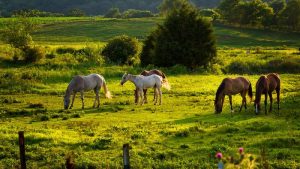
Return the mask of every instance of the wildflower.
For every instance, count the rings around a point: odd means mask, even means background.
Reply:
[[[221,152],[219,152],[216,154],[216,158],[221,159],[223,156]]]
[[[244,151],[245,150],[241,147],[238,149],[240,154],[242,154]]]

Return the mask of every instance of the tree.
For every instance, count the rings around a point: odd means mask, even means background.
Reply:
[[[241,13],[237,13],[238,7],[241,2],[241,0],[223,0],[218,7],[219,10],[221,14],[221,16],[229,22],[232,23],[238,23],[239,21],[239,14]]]
[[[120,18],[121,16],[121,12],[120,14],[119,8],[110,8],[110,10],[106,13],[104,17],[109,18]]]
[[[6,24],[6,28],[4,30],[2,34],[2,40],[7,43],[11,45],[12,47],[24,50],[30,46],[33,42],[32,39],[31,34],[36,28],[36,24],[27,17],[22,16],[22,17],[15,18],[8,22],[8,24]]]
[[[277,15],[283,11],[286,7],[286,0],[275,0],[270,3],[270,7],[272,7],[275,15]]]
[[[288,0],[287,6],[284,11],[283,11],[281,15],[282,21],[285,24],[295,30],[300,30],[299,28],[300,26],[300,0],[290,0],[289,2]]]
[[[183,7],[181,6],[192,5],[187,1],[189,0],[163,0],[163,2],[158,6],[159,12],[160,10],[160,15],[165,16],[166,16],[173,10],[177,8],[177,9]]]
[[[33,41],[31,35],[31,33],[35,31],[36,29],[36,24],[29,18],[25,16],[21,16],[12,20],[7,24],[6,23],[6,27],[3,32],[2,36],[2,40],[7,43],[11,45],[11,46],[20,50],[24,60],[28,62],[35,62],[39,60],[44,57],[45,54],[43,50],[39,47],[32,47]],[[14,60],[20,58],[18,57],[15,52]]]
[[[130,37],[125,35],[121,35],[123,36],[118,36],[108,41],[107,45],[104,48],[102,52],[102,55],[106,57],[111,61],[118,64],[127,64],[131,65],[136,63],[138,59],[136,53],[137,55],[138,49],[138,40],[135,38]]]
[[[270,3],[270,7],[272,7],[273,8],[274,16],[272,20],[272,24],[274,25],[278,25],[280,16],[282,12],[283,12],[286,7],[286,0],[275,0]]]
[[[194,7],[190,5],[182,5],[181,8],[172,11],[168,16],[163,24],[158,26],[157,29],[148,36],[144,44],[141,56],[141,62],[143,66],[150,63],[159,66],[172,66],[177,64],[181,64],[192,69],[201,66],[207,65],[216,55],[216,43],[211,22],[204,18],[200,16],[198,10]]]
[[[249,24],[253,26],[261,25],[267,26],[271,25],[271,21],[274,14],[273,15],[273,10],[272,8],[268,6],[268,4],[263,2],[260,0],[254,0],[240,4],[239,8],[242,9],[242,14],[241,23],[246,25]]]

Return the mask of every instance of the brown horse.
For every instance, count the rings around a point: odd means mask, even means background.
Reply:
[[[139,74],[145,76],[149,76],[154,74],[158,75],[162,77],[163,81],[164,84],[168,84],[165,74],[161,71],[157,69],[154,69],[149,71],[145,70],[143,71]],[[135,96],[135,103],[138,103],[138,90],[136,90],[138,89],[134,90]],[[149,102],[147,100],[146,92],[147,94],[147,89],[143,89],[143,90],[145,101],[145,103]],[[154,101],[155,99],[155,92],[154,94]]]
[[[278,74],[274,73],[271,73],[266,76],[261,76],[258,80],[256,84],[256,95],[254,103],[256,114],[258,114],[261,108],[260,109],[260,105],[261,95],[264,94],[265,96],[265,102],[264,100],[265,108],[265,114],[267,114],[267,95],[269,95],[270,99],[270,108],[269,110],[271,113],[272,109],[272,101],[273,103],[272,93],[275,89],[276,91],[277,97],[278,111],[279,113],[280,104],[279,106],[280,96],[280,78]]]
[[[215,109],[215,113],[221,113],[224,101],[225,95],[228,95],[229,97],[230,104],[231,108],[231,113],[233,112],[232,103],[232,95],[241,94],[243,101],[242,99],[242,104],[239,111],[241,112],[243,106],[244,104],[245,109],[247,108],[246,105],[246,95],[248,91],[248,95],[252,101],[252,88],[251,84],[248,80],[243,77],[238,77],[233,79],[231,78],[225,78],[220,85],[217,90],[215,99],[214,103]]]

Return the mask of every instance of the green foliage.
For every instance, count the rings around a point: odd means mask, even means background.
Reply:
[[[127,64],[131,65],[137,62],[138,42],[139,41],[135,38],[130,37],[125,35],[123,35],[114,38],[108,41],[108,43],[105,47],[102,52],[102,56],[103,55],[108,58],[111,62],[113,62],[117,64]]]
[[[33,43],[31,35],[32,32],[36,30],[36,26],[33,21],[29,18],[25,17],[20,17],[15,19],[9,20],[9,21],[6,25],[5,29],[3,30],[2,37],[3,41],[7,43],[16,48],[23,50],[26,48],[27,48]]]
[[[272,24],[269,20],[273,17],[273,9],[268,6],[269,5],[265,3],[260,0],[252,0],[254,1],[245,2],[241,4],[238,8],[241,8],[242,12],[242,17],[241,15],[240,23],[247,25],[248,24],[252,25],[256,25],[263,24],[264,26],[268,26]]]
[[[141,56],[142,65],[146,65],[147,63],[151,63],[158,66],[173,66],[177,64],[181,64],[187,67],[191,68],[195,68],[199,66],[207,65],[216,55],[216,44],[211,23],[207,20],[199,16],[198,10],[189,5],[183,5],[181,9],[175,10],[168,16],[163,24],[158,26],[157,29],[148,36],[145,42]],[[146,63],[142,62],[145,61]]]
[[[213,22],[214,21],[220,18],[220,15],[216,10],[212,9],[201,9],[200,12],[201,15],[203,16],[212,18]]]
[[[20,10],[16,10],[12,12],[12,16],[16,17],[17,15],[17,17],[21,16],[32,17],[61,17],[65,15],[61,13],[54,13],[50,12],[42,11],[35,9],[30,10],[28,9],[22,9]]]
[[[160,12],[160,15],[165,16],[166,16],[172,11],[175,9],[178,9],[183,7],[184,6],[190,5],[189,1],[187,0],[163,0],[161,4],[160,4],[158,8]]]
[[[108,12],[103,16],[106,18],[120,18],[121,16],[121,12],[120,14],[119,8],[110,8]]]
[[[300,30],[300,0],[289,0],[285,9],[282,13],[281,15],[283,24],[285,24],[291,27],[292,27],[293,30]]]
[[[122,15],[123,18],[141,18],[148,17],[152,17],[155,15],[150,12],[152,11],[143,10],[129,9],[125,11],[124,11]]]
[[[241,0],[222,0],[218,7],[218,8],[220,12],[224,18],[225,19],[229,22],[233,23],[237,23],[239,21],[239,17],[238,13],[235,12],[238,12],[238,5],[240,4]]]

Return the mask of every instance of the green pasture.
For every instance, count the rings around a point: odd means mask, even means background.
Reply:
[[[263,168],[263,166],[271,168],[300,168],[300,116],[299,112],[300,94],[300,60],[299,56],[300,34],[237,28],[215,25],[218,47],[218,55],[206,69],[201,67],[192,71],[178,65],[168,68],[158,68],[166,73],[172,88],[169,92],[163,88],[163,104],[155,107],[152,102],[153,94],[152,88],[148,92],[148,104],[135,106],[133,95],[134,85],[128,81],[123,87],[119,83],[124,72],[138,74],[144,69],[157,68],[151,65],[145,68],[138,66],[119,66],[104,62],[102,56],[97,54],[99,61],[86,60],[86,55],[75,55],[71,53],[59,54],[56,49],[70,47],[75,49],[92,48],[99,53],[109,38],[124,34],[136,37],[141,41],[155,28],[156,24],[162,22],[162,18],[134,19],[106,19],[99,17],[70,18],[62,17],[60,18],[32,18],[39,24],[39,28],[33,35],[34,44],[43,47],[47,56],[37,63],[14,62],[11,58],[16,51],[3,43],[0,47],[0,168],[19,168],[18,130],[25,130],[27,168],[64,168],[66,157],[71,156],[74,160],[77,168],[122,168],[122,145],[129,142],[132,168],[217,168],[216,152],[222,151],[226,168]],[[253,87],[260,75],[269,72],[279,72],[282,81],[281,108],[279,112],[275,109],[267,115],[263,113],[255,116],[253,103],[247,97],[248,109],[238,113],[242,98],[238,95],[233,97],[234,112],[231,117],[228,98],[226,96],[223,113],[215,115],[213,103],[216,91],[223,78],[230,77],[244,76],[250,80]],[[63,95],[73,75],[98,73],[104,76],[113,99],[105,99],[101,90],[101,108],[92,108],[94,96],[93,92],[85,92],[85,105],[86,109],[82,110],[79,95],[77,95],[73,110],[63,110]],[[229,163],[229,156],[239,159],[237,151],[239,147],[245,148],[245,157],[239,167]],[[0,31],[7,22],[8,18],[0,18]]]
[[[72,155],[78,168],[84,168],[88,166],[96,168],[122,168],[122,145],[128,142],[131,146],[130,153],[132,168],[215,168],[217,163],[214,156],[217,151],[222,151],[225,156],[236,155],[238,147],[245,147],[246,158],[241,166],[252,166],[257,169],[266,164],[274,168],[299,168],[300,164],[299,157],[300,128],[298,104],[300,100],[299,87],[300,74],[281,74],[282,83],[281,102],[281,109],[279,113],[275,110],[267,115],[263,113],[255,116],[253,103],[248,99],[248,109],[239,113],[238,109],[241,102],[241,96],[235,96],[233,101],[235,112],[230,116],[229,102],[227,98],[223,112],[218,115],[214,114],[213,100],[215,92],[222,78],[227,77],[235,77],[239,75],[208,75],[195,73],[189,74],[179,72],[179,68],[163,69],[168,75],[168,79],[172,87],[171,91],[163,90],[163,104],[155,107],[152,102],[153,94],[151,89],[148,95],[149,103],[144,105],[135,105],[133,95],[134,85],[128,81],[122,88],[119,83],[124,70],[136,74],[143,68],[112,66],[99,66],[91,65],[88,69],[80,68],[63,68],[50,70],[45,65],[12,67],[1,70],[1,77],[7,79],[1,83],[0,110],[0,143],[0,168],[13,168],[18,166],[18,156],[17,133],[20,129],[25,131],[27,158],[28,168],[63,168],[66,156]],[[87,74],[94,72],[103,74],[113,95],[112,99],[104,99],[102,90],[101,99],[101,107],[97,109],[92,108],[94,96],[93,92],[87,92],[85,98],[86,109],[82,110],[79,95],[76,99],[74,109],[66,111],[62,110],[64,92],[71,77],[75,74]],[[260,75],[243,75],[254,84]],[[250,157],[255,160],[250,162]],[[262,160],[262,150],[264,153]]]

